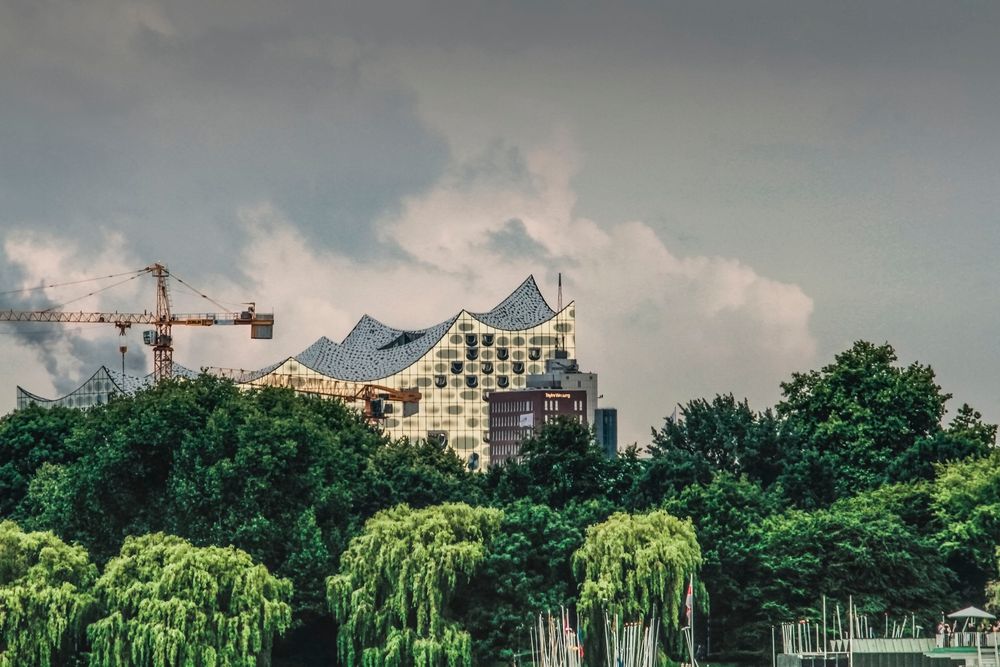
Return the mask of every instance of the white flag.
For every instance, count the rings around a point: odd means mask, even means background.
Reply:
[[[532,413],[519,414],[519,426],[524,427],[533,427],[534,423],[534,414]]]

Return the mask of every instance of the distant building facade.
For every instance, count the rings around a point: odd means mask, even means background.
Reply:
[[[559,417],[565,417],[587,426],[587,391],[580,389],[573,390],[551,389],[527,389],[508,391],[497,391],[489,394],[489,440],[491,451],[491,464],[498,465],[520,456],[522,442],[533,435],[536,430]]]
[[[618,433],[617,408],[597,408],[595,412],[594,423],[593,421],[595,439],[597,443],[602,449],[608,458],[613,458],[617,456],[618,452]]]
[[[599,398],[598,387],[598,374],[591,372],[581,372],[577,362],[568,349],[557,349],[551,358],[545,359],[544,372],[530,375],[527,379],[527,388],[548,389],[581,390],[587,393],[587,424],[593,425],[595,421],[595,411],[597,407]]]

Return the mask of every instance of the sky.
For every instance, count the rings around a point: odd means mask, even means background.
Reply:
[[[86,297],[116,279],[43,290],[30,288],[128,272],[162,261],[195,291],[173,290],[175,312],[214,310],[197,292],[227,306],[252,300],[277,316],[273,341],[250,341],[244,328],[175,329],[175,361],[187,366],[261,367],[300,352],[322,335],[340,341],[365,312],[397,328],[424,328],[465,309],[487,311],[532,274],[553,306],[560,272],[565,302],[577,302],[577,353],[582,369],[599,372],[603,406],[618,407],[621,442],[645,444],[678,402],[732,392],[760,411],[781,399],[780,383],[796,372],[819,369],[857,340],[892,343],[902,362],[931,364],[954,409],[967,401],[994,422],[1000,419],[1000,355],[994,265],[1000,238],[1000,3],[980,1],[776,1],[356,2],[232,0],[0,0],[0,309],[153,310],[153,282],[148,275]],[[14,408],[17,385],[52,398],[74,389],[101,365],[118,368],[123,343],[130,374],[152,370],[138,327],[121,340],[112,326],[0,324],[0,413]]]

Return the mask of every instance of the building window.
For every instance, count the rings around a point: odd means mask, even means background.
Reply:
[[[478,380],[477,376],[473,375],[467,375],[465,379],[467,387],[474,388],[478,386]]]
[[[444,388],[447,384],[447,379],[445,375],[435,375],[434,382],[436,387],[440,388]]]
[[[452,361],[451,364],[451,372],[454,374],[462,374],[464,366],[463,362],[459,361]]]
[[[491,374],[493,371],[493,362],[482,362],[481,369],[482,373],[487,374]]]
[[[498,387],[503,388],[507,388],[509,385],[509,380],[508,376],[502,375],[497,377],[497,383]]]
[[[466,349],[466,356],[467,360],[473,361],[478,358],[478,348],[475,347],[471,347]]]
[[[481,341],[482,345],[487,347],[492,345],[494,341],[494,334],[490,333],[484,333],[481,337]]]
[[[499,347],[496,349],[497,359],[501,361],[507,360],[509,357],[509,351],[507,347]]]
[[[465,336],[465,341],[467,346],[472,347],[477,346],[478,342],[477,339],[477,335],[473,333],[467,333]]]
[[[523,374],[524,370],[524,362],[516,361],[512,363],[512,369],[515,374]]]
[[[541,356],[541,349],[537,347],[529,348],[528,354],[529,360],[539,360]]]

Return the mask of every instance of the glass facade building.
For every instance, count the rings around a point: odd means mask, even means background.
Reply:
[[[301,392],[342,393],[358,390],[366,384],[420,391],[419,405],[395,404],[381,423],[389,436],[445,442],[475,469],[490,463],[488,395],[491,391],[525,389],[527,376],[543,372],[546,359],[554,358],[557,350],[566,350],[571,357],[575,354],[575,303],[556,312],[544,300],[533,277],[529,277],[510,295],[489,312],[477,313],[464,310],[446,321],[421,330],[398,330],[365,315],[340,344],[323,337],[300,354],[240,378],[242,384],[289,386]]]

